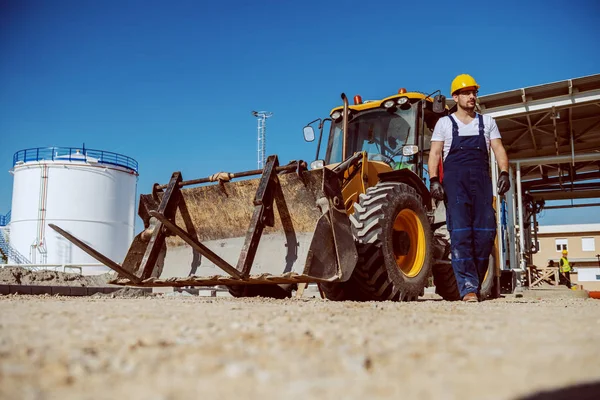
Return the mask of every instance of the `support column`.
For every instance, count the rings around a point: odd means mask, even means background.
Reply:
[[[507,207],[510,211],[507,220],[507,231],[508,235],[507,244],[509,251],[509,256],[510,260],[509,265],[510,269],[515,269],[517,266],[517,259],[516,230],[517,220],[515,196],[515,186],[516,186],[514,170],[512,166],[509,166],[509,174],[511,181],[511,188],[507,195]]]
[[[521,174],[520,163],[516,163],[516,168],[517,191],[518,213],[519,239],[519,261],[520,269],[524,271],[526,267],[525,263],[524,250],[524,226],[523,204],[522,193]]]
[[[496,214],[498,253],[498,257],[497,262],[502,271],[505,267],[506,263],[504,253],[504,246],[502,234],[502,227],[501,220],[502,222],[501,205],[501,198],[498,194],[497,190],[498,170],[497,161],[494,153],[492,150],[491,155],[491,173],[493,194],[495,198],[495,204]]]

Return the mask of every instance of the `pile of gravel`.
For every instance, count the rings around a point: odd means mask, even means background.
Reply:
[[[129,287],[126,287],[110,293],[96,293],[90,297],[116,298],[132,298],[149,297],[154,295],[151,290],[139,288]]]
[[[84,276],[80,274],[60,272],[59,271],[45,270],[34,271],[19,267],[8,267],[4,268],[0,268],[0,284],[17,285],[30,285],[53,286],[79,286],[83,287],[114,286],[107,283],[115,278],[115,273],[107,273],[99,275],[88,276]]]

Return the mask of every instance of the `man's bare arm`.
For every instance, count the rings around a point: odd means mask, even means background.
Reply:
[[[443,141],[432,141],[431,144],[429,157],[428,164],[428,170],[430,179],[438,176],[439,164],[441,160],[442,156],[443,149],[444,143]]]
[[[508,171],[508,157],[505,149],[502,143],[501,139],[492,139],[490,144],[492,149],[494,152],[500,171]]]

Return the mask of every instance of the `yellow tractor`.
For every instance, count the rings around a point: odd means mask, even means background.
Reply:
[[[401,91],[382,100],[364,101],[357,95],[352,106],[342,93],[343,106],[332,109],[329,119],[319,120],[319,140],[316,159],[309,168],[305,161],[295,161],[280,166],[277,156],[268,156],[264,169],[237,173],[221,172],[206,178],[185,181],[177,171],[166,185],[155,184],[151,194],[140,195],[139,214],[146,228],[135,237],[122,264],[109,259],[87,244],[55,225],[50,226],[100,262],[118,272],[115,284],[152,287],[226,286],[234,296],[288,297],[297,283],[317,283],[326,297],[332,300],[413,300],[422,295],[433,273],[439,293],[448,300],[458,296],[448,256],[448,243],[434,238],[434,231],[445,224],[445,216],[437,214],[426,185],[428,148],[434,124],[448,112],[443,95]],[[324,159],[318,159],[325,121],[331,122]],[[305,140],[312,141],[317,137],[311,123],[304,128]]]

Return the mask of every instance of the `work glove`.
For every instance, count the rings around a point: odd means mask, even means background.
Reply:
[[[497,183],[498,195],[504,195],[510,188],[510,183],[509,176],[508,172],[504,171],[502,171],[500,175]]]
[[[434,177],[430,179],[430,192],[432,197],[436,200],[440,201],[444,199],[444,190],[442,185],[440,182],[438,177]]]

